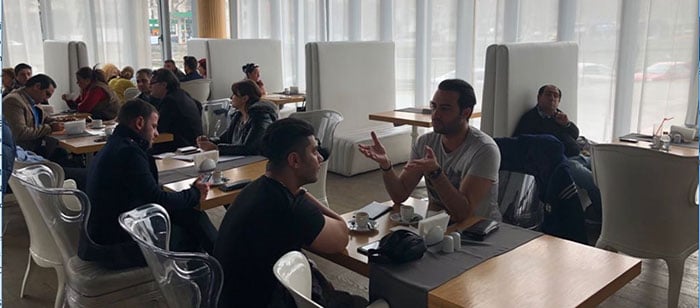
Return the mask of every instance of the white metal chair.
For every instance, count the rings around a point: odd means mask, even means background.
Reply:
[[[146,268],[133,268],[122,270],[108,270],[95,263],[82,260],[77,256],[78,242],[81,235],[90,240],[85,233],[81,233],[84,226],[84,218],[89,215],[90,207],[88,196],[80,190],[63,188],[48,188],[43,185],[47,179],[54,184],[53,174],[49,168],[43,165],[34,165],[13,171],[13,177],[17,180],[26,188],[37,207],[45,225],[49,231],[60,254],[65,276],[64,299],[63,303],[70,307],[156,307],[164,305],[164,301],[150,271]]]
[[[185,91],[190,94],[191,97],[201,103],[207,101],[210,93],[210,85],[212,81],[211,79],[197,79],[180,83],[181,88]]]
[[[126,101],[137,97],[142,93],[135,87],[131,87],[124,90],[124,101]]]
[[[291,294],[298,308],[322,308],[322,306],[316,303],[311,299],[312,295],[312,277],[310,265],[305,255],[298,251],[290,251],[278,259],[273,268],[274,275],[280,282]],[[370,304],[367,308],[388,308],[389,306],[386,301],[379,299]]]
[[[601,235],[597,242],[597,247],[620,252],[641,258],[660,258],[665,260],[669,269],[668,307],[677,307],[686,258],[698,249],[698,209],[696,195],[698,184],[698,157],[683,157],[660,151],[618,144],[597,144],[592,147],[593,172],[595,181],[601,191],[603,206]]]
[[[209,307],[216,308],[223,284],[223,271],[218,261],[207,253],[185,252],[174,252],[169,250],[170,232],[170,222],[168,213],[162,206],[155,204],[146,204],[135,209],[121,214],[119,220],[121,227],[128,232],[139,245],[150,268],[153,273],[170,308]]]
[[[333,144],[334,132],[338,125],[343,120],[343,116],[338,112],[331,110],[317,110],[305,112],[297,112],[290,115],[291,118],[295,118],[305,120],[312,124],[315,130],[316,137],[320,140],[321,146],[327,149],[331,154]],[[315,197],[327,206],[329,205],[326,192],[326,180],[328,169],[328,159],[321,164],[321,170],[319,171],[318,180],[314,183],[305,185],[305,188]]]
[[[54,307],[58,308],[62,306],[64,298],[64,292],[65,278],[62,260],[56,244],[50,234],[50,232],[43,220],[35,203],[26,187],[16,177],[12,176],[9,180],[9,184],[16,198],[26,223],[29,234],[30,243],[26,270],[22,282],[20,292],[20,298],[24,298],[25,289],[31,270],[32,262],[44,268],[54,268],[57,275],[57,289]],[[64,173],[62,168],[58,165],[52,162],[47,161],[43,163],[48,167],[51,174],[41,179],[45,187],[60,187],[64,179]],[[14,169],[18,169],[38,163],[28,163],[16,161],[14,165]]]

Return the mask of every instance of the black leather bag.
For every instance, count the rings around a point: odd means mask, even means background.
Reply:
[[[423,255],[427,248],[423,238],[412,232],[405,230],[397,230],[385,236],[381,239],[377,249],[370,249],[368,252],[369,260],[370,262],[386,264],[399,264],[420,259]]]

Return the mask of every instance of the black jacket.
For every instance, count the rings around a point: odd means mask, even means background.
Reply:
[[[136,242],[118,224],[118,216],[122,213],[148,203],[157,203],[169,210],[197,207],[201,193],[195,187],[179,192],[166,192],[158,185],[158,172],[154,160],[147,152],[148,142],[139,136],[135,131],[124,125],[118,125],[102,150],[98,152],[88,168],[86,191],[91,203],[91,210],[85,228],[93,242],[89,242],[82,231],[78,254],[83,260],[97,261],[107,268],[125,268],[135,266],[142,266],[146,264]]]
[[[154,144],[153,149],[153,153],[173,152],[179,147],[192,146],[196,146],[196,137],[203,135],[202,119],[201,115],[202,109],[201,103],[191,98],[189,94],[182,89],[178,89],[170,92],[160,101],[158,129],[159,133],[172,133],[175,139],[171,142]]]
[[[559,125],[553,117],[543,118],[538,112],[537,107],[535,107],[522,116],[514,132],[513,136],[518,136],[524,134],[549,134],[553,135],[564,145],[565,151],[565,155],[568,157],[575,156],[580,154],[580,149],[576,141],[579,135],[579,128],[572,122],[565,126]]]
[[[242,123],[242,115],[240,111],[236,111],[232,116],[231,122],[227,130],[219,137],[218,146],[221,155],[257,155],[262,153],[260,147],[263,135],[268,126],[278,119],[277,106],[272,103],[265,101],[260,101],[253,103],[248,109],[249,119],[247,123]]]

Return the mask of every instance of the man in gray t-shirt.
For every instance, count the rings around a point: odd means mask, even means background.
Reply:
[[[500,154],[497,146],[492,138],[468,124],[476,100],[472,86],[463,80],[450,79],[441,82],[431,101],[433,132],[421,136],[413,147],[410,160],[398,176],[393,170],[392,164],[383,146],[372,131],[373,145],[360,145],[359,151],[367,157],[377,162],[383,173],[383,180],[388,193],[395,203],[399,204],[407,199],[420,181],[421,177],[425,176],[430,199],[430,210],[445,210],[451,217],[452,221],[461,221],[473,215],[500,220],[501,216],[497,204],[498,171],[500,163]]]

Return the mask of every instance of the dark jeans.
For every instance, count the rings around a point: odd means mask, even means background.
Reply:
[[[183,209],[181,210],[168,210],[171,221],[171,239],[170,243],[172,251],[203,251],[213,255],[213,249],[217,234],[217,230],[213,225],[205,212],[194,209]]]

